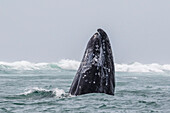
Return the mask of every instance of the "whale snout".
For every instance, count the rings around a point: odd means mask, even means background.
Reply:
[[[100,28],[96,30],[98,31],[97,32],[101,35],[102,38],[106,38],[107,36],[106,32]]]
[[[111,46],[110,47],[110,42],[106,33],[102,29],[98,29],[96,33],[92,36],[88,43],[86,50],[86,54],[84,55],[87,56],[83,59],[86,61],[88,61],[88,63],[93,63],[89,65],[95,65],[100,66],[106,64],[108,57],[112,57]]]
[[[100,33],[104,32],[104,30],[103,30],[100,28],[96,30]]]

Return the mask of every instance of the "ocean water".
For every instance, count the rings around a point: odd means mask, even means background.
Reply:
[[[73,96],[68,93],[70,86],[75,75],[77,69],[79,65],[79,61],[69,60],[62,60],[55,63],[33,63],[25,61],[14,62],[10,63],[4,62],[0,62],[0,113],[60,113],[75,113],[84,112],[93,113],[93,112],[110,113],[170,113],[170,65],[166,64],[162,65],[154,63],[152,64],[142,64],[137,62],[129,64],[115,64],[116,72],[115,79],[116,77],[116,85],[115,96],[111,96],[106,94],[95,93],[82,95],[78,96]]]

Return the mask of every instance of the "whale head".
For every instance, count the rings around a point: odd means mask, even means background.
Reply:
[[[83,63],[87,65],[91,65],[92,67],[92,65],[101,66],[106,66],[107,62],[108,64],[108,59],[110,58],[114,58],[112,56],[112,52],[110,43],[109,39],[107,35],[102,29],[98,29],[96,33],[92,36],[87,45],[84,56],[82,62]],[[112,60],[114,59],[110,59]]]
[[[78,95],[90,93],[104,93],[112,95],[114,95],[115,85],[115,72],[113,58],[112,51],[109,39],[107,35],[104,30],[100,29],[98,29],[96,33],[92,36],[88,43],[85,51],[84,56],[81,63],[76,75],[74,79],[71,87],[69,92],[73,95]]]

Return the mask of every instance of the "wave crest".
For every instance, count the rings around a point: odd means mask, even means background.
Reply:
[[[63,59],[58,62],[52,63],[34,63],[26,61],[19,61],[10,63],[8,62],[0,62],[0,72],[3,73],[13,73],[18,72],[22,73],[28,71],[36,71],[40,72],[45,71],[54,71],[58,72],[62,71],[75,70],[73,71],[77,70],[80,64],[80,62],[78,61],[66,59]],[[154,72],[159,73],[166,72],[170,72],[170,64],[166,64],[162,65],[156,63],[148,64],[144,64],[136,62],[129,64],[119,64],[115,63],[115,68],[116,72]]]
[[[154,72],[158,73],[156,72],[160,73],[165,72],[170,72],[170,64],[161,65],[156,63],[148,64],[143,64],[136,62],[135,63],[129,64],[115,64],[116,70],[118,72]]]
[[[67,97],[70,95],[66,93],[65,92],[65,91],[61,89],[55,88],[57,89],[49,90],[45,89],[36,87],[29,89],[23,93],[18,96],[23,96],[29,98],[35,98],[33,99],[37,98],[35,99],[44,98],[56,97],[59,98]]]
[[[80,62],[73,60],[64,59],[62,60],[58,61],[60,62],[48,63],[43,62],[41,63],[34,63],[26,61],[21,61],[13,62],[9,63],[11,62],[0,62],[0,73],[27,73],[31,72],[29,73],[35,73],[45,71],[55,71],[59,72],[63,70],[77,70],[80,63]]]

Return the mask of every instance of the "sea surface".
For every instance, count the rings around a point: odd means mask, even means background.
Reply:
[[[65,113],[87,113],[85,112],[92,113],[96,112],[105,113],[170,113],[170,65],[168,64],[161,65],[156,63],[150,64],[143,64],[136,62],[129,64],[115,64],[116,72],[115,76],[116,80],[116,85],[115,96],[105,94],[97,93],[88,94],[77,96],[73,96],[68,93],[70,86],[75,75],[77,69],[79,65],[79,61],[69,60],[62,60],[55,63],[34,63],[26,61],[10,62],[0,62],[0,113]]]

